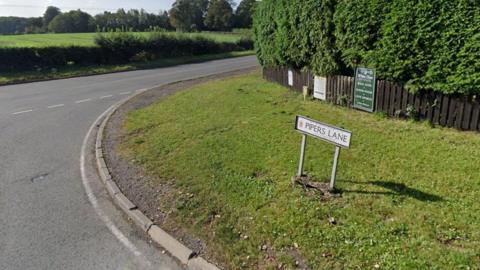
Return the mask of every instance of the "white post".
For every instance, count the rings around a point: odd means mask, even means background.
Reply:
[[[330,190],[334,190],[335,186],[336,176],[337,172],[338,158],[339,160],[340,150],[341,148],[338,146],[336,146],[335,152],[333,165],[331,178],[330,185]]]
[[[306,134],[302,134],[302,139],[300,153],[300,158],[299,165],[298,169],[297,176],[300,177],[303,175],[303,171],[305,155],[306,146],[307,136]]]

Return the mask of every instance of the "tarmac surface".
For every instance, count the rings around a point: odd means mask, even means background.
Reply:
[[[0,87],[0,269],[183,269],[178,263],[152,244],[113,204],[99,181],[92,184],[92,191],[97,203],[94,207],[87,196],[82,180],[80,169],[80,153],[84,139],[94,121],[112,105],[139,90],[169,83],[258,66],[255,56],[250,56],[158,69],[136,71]],[[99,210],[104,216],[99,215]]]

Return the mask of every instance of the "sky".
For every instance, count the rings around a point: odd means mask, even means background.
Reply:
[[[174,0],[0,0],[0,16],[34,17],[42,16],[47,6],[51,5],[58,7],[63,11],[67,11],[75,9],[80,9],[93,15],[107,11],[114,11],[119,8],[130,9],[140,9],[142,8],[149,12],[156,13],[161,10],[169,10]]]

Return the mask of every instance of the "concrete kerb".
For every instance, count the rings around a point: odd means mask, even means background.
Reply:
[[[117,184],[113,181],[110,173],[105,161],[103,151],[103,140],[105,127],[111,117],[118,109],[121,106],[134,97],[147,91],[157,88],[137,90],[135,94],[121,101],[116,105],[112,109],[104,118],[98,129],[95,144],[95,156],[99,174],[108,192],[114,201],[125,213],[132,221],[151,237],[151,239],[164,248],[168,252],[182,263],[186,265],[188,269],[197,270],[219,270],[219,268],[200,257],[195,256],[198,255],[187,247],[156,225],[146,216],[122,193]]]

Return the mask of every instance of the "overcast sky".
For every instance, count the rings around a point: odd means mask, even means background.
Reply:
[[[27,17],[42,16],[47,6],[52,5],[58,7],[63,11],[68,11],[74,9],[80,9],[94,15],[102,12],[105,10],[110,11],[114,11],[119,8],[130,9],[134,8],[139,9],[143,8],[149,12],[157,13],[160,10],[169,10],[174,0],[0,0],[0,16],[10,16]]]

